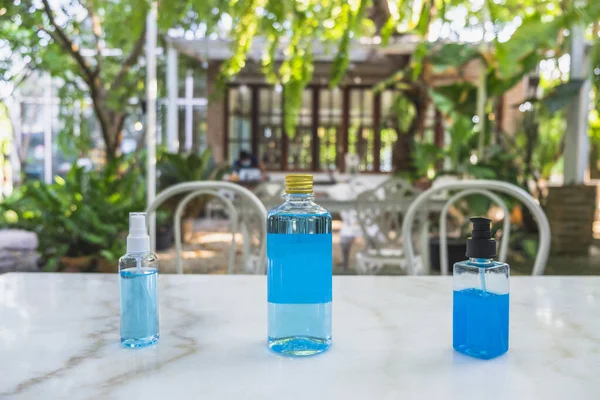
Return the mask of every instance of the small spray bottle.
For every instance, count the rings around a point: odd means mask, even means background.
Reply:
[[[492,260],[496,255],[496,242],[491,235],[491,220],[483,217],[476,217],[469,219],[472,223],[472,237],[467,240],[467,248],[466,255],[469,260],[454,264],[453,325],[453,346],[455,350],[466,355],[482,359],[490,359],[501,355],[507,352],[509,343],[509,265]]]
[[[157,256],[150,252],[150,242],[146,225],[146,213],[130,213],[129,226],[129,234],[127,238],[127,253],[119,259],[121,324],[121,342],[124,346],[133,348],[146,346],[157,342],[159,338],[158,283],[158,267]]]

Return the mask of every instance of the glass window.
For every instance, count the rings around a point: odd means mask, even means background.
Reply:
[[[251,121],[251,90],[245,85],[238,86],[229,88],[229,100],[228,109],[229,113],[228,128],[229,129],[228,136],[229,147],[228,148],[228,160],[232,165],[238,159],[240,151],[244,150],[251,152],[252,148]]]
[[[342,94],[340,89],[336,88],[330,89],[320,89],[319,98],[319,126],[317,131],[317,135],[319,142],[319,169],[335,170],[337,167],[337,147],[339,140],[339,134],[341,126],[342,108]]]
[[[193,146],[195,150],[203,151],[207,146],[207,142],[206,138],[207,134],[206,111],[206,106],[194,106],[193,109]]]
[[[374,171],[374,145],[373,108],[373,94],[371,88],[357,88],[350,90],[348,149],[349,153],[359,155],[359,171]]]
[[[302,95],[302,104],[298,114],[298,121],[294,135],[289,138],[288,143],[288,169],[293,170],[312,170],[312,142],[313,144],[312,132],[313,116],[312,118],[313,93],[313,89],[305,89]]]
[[[284,91],[279,87],[241,85],[230,87],[227,106],[228,118],[228,159],[232,163],[237,159],[241,150],[258,149],[257,158],[270,170],[288,170],[309,171],[315,168],[319,170],[335,170],[343,157],[342,119],[344,114],[343,107],[347,107],[348,122],[347,143],[349,153],[358,155],[360,171],[391,172],[394,148],[398,138],[397,121],[392,111],[395,94],[395,90],[384,90],[377,98],[370,87],[349,87],[346,92],[337,88],[309,87],[304,90],[295,133],[286,136],[283,129],[284,101]],[[195,125],[200,147],[206,146],[206,125]],[[194,117],[194,121],[205,121],[205,110],[193,110],[204,114]],[[314,118],[318,118],[318,125],[314,131]],[[318,105],[312,104],[318,92]],[[343,93],[347,93],[347,104]],[[257,104],[252,104],[252,99],[256,100]],[[375,110],[375,105],[381,109]]]
[[[282,168],[282,151],[282,106],[283,98],[280,88],[265,87],[267,88],[259,88],[259,114],[258,133],[260,158],[267,169],[274,170],[278,170]]]
[[[380,160],[380,170],[383,172],[391,172],[393,167],[393,157],[394,147],[398,138],[397,127],[397,117],[393,110],[393,104],[395,93],[393,90],[386,90],[381,93],[381,114],[380,131],[381,137]]]

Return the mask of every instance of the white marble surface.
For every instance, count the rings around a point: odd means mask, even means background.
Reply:
[[[0,399],[348,399],[473,399],[482,400],[505,399],[600,399],[600,277],[512,277],[510,350],[506,355],[491,361],[472,359],[453,352],[451,345],[451,277],[334,277],[334,344],[328,353],[305,359],[290,359],[270,353],[266,347],[266,278],[258,276],[160,276],[161,340],[155,347],[137,350],[123,349],[119,343],[119,305],[117,276],[93,274],[8,274],[0,276]]]

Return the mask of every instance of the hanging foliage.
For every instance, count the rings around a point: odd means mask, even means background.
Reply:
[[[315,45],[333,55],[329,85],[337,85],[345,75],[353,42],[359,38],[376,38],[386,46],[392,38],[408,35],[421,41],[411,63],[412,78],[416,81],[425,69],[424,62],[431,66],[434,72],[447,68],[458,68],[470,59],[481,58],[493,74],[490,78],[499,92],[525,74],[551,51],[559,52],[565,41],[566,29],[575,24],[591,24],[600,20],[600,2],[596,0],[571,1],[551,0],[513,0],[474,2],[463,0],[184,0],[175,2],[159,1],[158,22],[162,35],[171,27],[205,37],[215,32],[230,39],[231,57],[223,63],[220,79],[223,83],[243,70],[256,37],[264,38],[261,65],[269,83],[281,83],[286,93],[285,126],[288,134],[292,134],[301,102],[302,91],[312,78],[314,60],[312,55]],[[144,66],[142,62],[145,39],[145,18],[149,8],[149,0],[5,0],[0,7],[0,44],[6,49],[0,63],[0,79],[14,81],[16,65],[24,62],[28,68],[47,71],[70,82],[91,97],[109,158],[114,157],[120,145],[123,124],[130,112],[129,98],[144,95]],[[451,32],[437,42],[461,41],[457,30],[480,28],[485,20],[495,38],[484,52],[472,45],[456,44],[444,46],[437,54],[428,54],[432,48],[430,27],[435,23],[439,30]],[[498,33],[506,29],[515,31],[500,40]],[[108,50],[118,50],[120,54],[111,54]]]

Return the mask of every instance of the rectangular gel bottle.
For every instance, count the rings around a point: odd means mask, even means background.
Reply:
[[[270,349],[278,353],[294,356],[307,356],[321,353],[331,346],[332,306],[332,250],[331,215],[326,209],[314,203],[312,175],[287,175],[286,183],[285,203],[269,212],[267,220],[267,255],[268,309],[268,342]]]
[[[472,223],[472,237],[467,240],[467,250],[466,254],[469,260],[454,264],[453,275],[454,288],[453,301],[453,346],[455,350],[466,355],[482,359],[491,359],[506,353],[509,345],[509,264],[498,262],[493,259],[496,255],[496,242],[491,235],[491,219],[476,217],[470,219]]]
[[[119,259],[121,325],[120,323],[121,342],[124,346],[132,348],[143,347],[157,342],[159,338],[158,280],[158,265],[157,256],[150,252],[150,242],[146,225],[146,213],[130,213],[129,226],[129,234],[127,238],[127,253]]]

